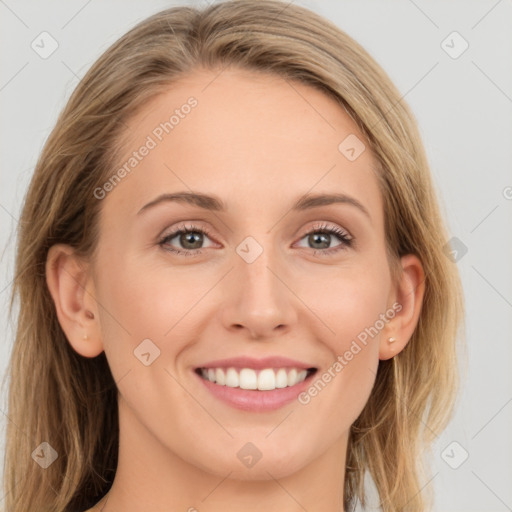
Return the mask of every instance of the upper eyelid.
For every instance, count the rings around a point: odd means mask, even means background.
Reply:
[[[304,229],[304,231],[301,230],[302,233],[301,238],[313,232],[325,230],[339,230],[343,232],[349,239],[354,239],[354,237],[350,231],[342,225],[335,223],[331,221],[315,221],[315,223]]]
[[[173,238],[181,232],[193,232],[195,229],[205,233],[210,238],[217,243],[214,234],[213,236],[210,229],[202,225],[196,225],[197,221],[192,221],[187,226],[186,221],[182,221],[178,225],[171,229],[165,235],[166,229],[161,236],[160,234],[159,240],[169,239],[169,237]],[[301,239],[312,232],[320,231],[324,229],[328,230],[335,229],[339,229],[347,235],[349,239],[353,240],[354,238],[350,231],[345,228],[330,221],[316,221],[316,223],[306,228],[300,237]]]

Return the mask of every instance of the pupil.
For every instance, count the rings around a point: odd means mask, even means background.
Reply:
[[[197,232],[190,232],[186,234],[182,234],[180,241],[185,247],[193,249],[200,248],[200,246],[202,242],[202,234]],[[189,243],[189,238],[192,245],[192,247],[187,247],[186,243]],[[197,241],[196,239],[195,244],[194,246],[194,242],[192,239],[197,236]]]
[[[319,238],[320,238],[324,239],[319,241],[319,242],[324,244],[324,246],[320,248],[328,248],[329,244],[329,239],[330,235],[323,233],[321,234],[316,234],[310,235],[310,240],[314,243],[316,243]]]

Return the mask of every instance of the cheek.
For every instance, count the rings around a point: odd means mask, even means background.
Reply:
[[[175,360],[189,342],[187,338],[173,335],[186,320],[186,313],[198,299],[197,289],[187,285],[187,281],[176,272],[177,279],[163,279],[164,271],[143,263],[140,259],[127,257],[118,260],[113,256],[105,262],[98,274],[99,285],[97,289],[102,333],[106,357],[121,395],[139,411],[141,418],[150,418],[162,403],[188,403],[190,399],[180,386],[174,384],[173,376],[178,377],[175,371]],[[171,412],[161,412],[161,419],[171,420]],[[174,424],[180,423],[174,419]]]
[[[133,401],[141,400],[139,406],[145,410],[150,406],[149,396],[155,397],[155,389],[166,390],[175,398],[166,397],[165,400],[188,401],[187,396],[180,394],[181,387],[172,385],[172,376],[183,378],[182,362],[189,349],[200,336],[202,323],[211,317],[202,313],[206,302],[200,300],[217,279],[191,270],[186,271],[182,268],[171,269],[167,266],[146,262],[141,258],[124,256],[117,264],[115,256],[106,261],[99,276],[98,300],[102,305],[100,318],[105,354],[116,382],[122,380],[123,385],[119,385],[121,394]],[[138,384],[132,389],[130,381]],[[153,406],[159,407],[156,401]]]
[[[168,269],[147,265],[138,259],[125,257],[118,263],[107,262],[103,267],[99,279],[98,300],[105,310],[103,326],[110,336],[114,330],[117,339],[120,332],[122,338],[129,339],[136,345],[146,338],[164,341],[174,327],[198,299],[198,287],[190,279],[190,273],[173,272],[171,277]]]
[[[319,335],[336,353],[340,354],[349,349],[351,341],[359,336],[359,340],[364,343],[366,329],[377,324],[377,328],[382,329],[381,315],[386,313],[390,281],[386,269],[362,263],[355,265],[337,268],[330,267],[329,275],[324,277],[325,270],[316,274],[304,273],[300,280],[301,284],[298,294],[318,318],[325,328]],[[367,342],[377,336],[368,336]]]
[[[393,311],[387,307],[387,303],[390,281],[385,268],[360,266],[361,268],[344,269],[337,272],[332,279],[322,281],[316,292],[309,294],[311,304],[315,304],[314,311],[327,327],[321,338],[330,350],[332,360],[327,368],[322,369],[300,399],[300,403],[315,410],[313,416],[324,419],[328,418],[341,429],[347,428],[359,415],[367,401],[373,386],[378,366],[379,343],[382,336],[382,329],[391,320]]]

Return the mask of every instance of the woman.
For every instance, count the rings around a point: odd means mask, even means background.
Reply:
[[[105,52],[76,88],[44,147],[26,197],[20,223],[14,297],[19,296],[20,311],[10,370],[5,489],[7,510],[89,511],[182,510],[301,510],[348,511],[357,501],[367,502],[363,478],[368,470],[376,486],[382,511],[428,510],[421,454],[449,420],[457,384],[455,343],[464,312],[458,271],[442,250],[448,238],[414,118],[385,73],[359,45],[331,23],[305,9],[271,0],[220,3],[202,10],[185,7],[165,10],[140,23]]]

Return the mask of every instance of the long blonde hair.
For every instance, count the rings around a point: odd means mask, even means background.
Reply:
[[[357,123],[379,165],[378,178],[384,204],[387,249],[394,279],[400,274],[399,257],[412,253],[420,257],[425,273],[425,295],[417,328],[405,349],[391,360],[380,361],[374,388],[364,409],[350,430],[344,486],[346,508],[358,500],[365,505],[364,473],[368,470],[376,486],[382,511],[425,511],[428,498],[420,490],[424,484],[423,452],[450,420],[458,386],[457,341],[464,314],[462,287],[456,265],[446,256],[444,248],[448,238],[415,119],[386,74],[361,46],[330,22],[304,8],[273,0],[236,0],[212,5],[202,10],[189,7],[169,8],[142,21],[116,42],[96,61],[75,89],[44,146],[26,196],[19,225],[15,274],[10,306],[19,301],[16,336],[6,377],[10,379],[4,482],[5,505],[8,512],[81,510],[94,504],[110,489],[117,466],[118,435],[117,390],[104,353],[93,359],[80,356],[71,347],[60,326],[45,278],[45,263],[49,247],[59,242],[73,246],[79,255],[92,256],[98,239],[98,215],[101,204],[92,192],[112,174],[127,119],[193,68],[219,69],[228,66],[271,73],[315,87],[336,100]],[[42,442],[48,442],[59,456],[44,470],[31,456]]]

